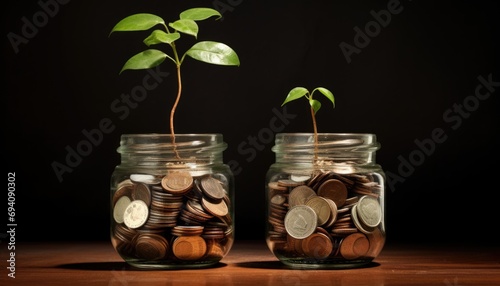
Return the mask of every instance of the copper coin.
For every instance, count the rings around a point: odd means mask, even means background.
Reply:
[[[207,250],[207,246],[205,241],[202,237],[198,236],[183,236],[175,239],[172,249],[174,254],[178,259],[185,260],[196,260],[202,258],[205,254]]]
[[[210,202],[204,198],[202,198],[202,205],[205,210],[211,214],[218,217],[222,217],[227,215],[229,211],[228,207],[224,200],[223,200],[218,203],[214,203]]]
[[[223,199],[225,195],[225,191],[223,187],[222,186],[221,182],[214,178],[209,176],[207,176],[201,179],[201,185],[203,193],[208,197],[214,200],[219,200]]]
[[[161,182],[162,187],[166,190],[172,193],[177,194],[181,194],[186,192],[191,189],[194,180],[190,173],[186,171],[178,171],[174,172],[171,172],[164,176]]]
[[[354,233],[344,238],[340,247],[340,252],[343,257],[350,260],[359,258],[365,255],[368,251],[370,246],[370,242],[364,234],[360,233]]]
[[[268,185],[268,187],[270,190],[285,191],[288,189],[287,187],[279,185],[278,182],[269,182]]]
[[[333,200],[338,207],[343,206],[347,198],[348,193],[347,188],[340,180],[334,179],[330,179],[322,183],[318,189],[318,195]]]
[[[147,184],[141,183],[136,183],[133,189],[132,194],[132,199],[135,200],[141,200],[145,202],[148,207],[151,203],[151,192]]]
[[[378,228],[377,228],[371,233],[366,235],[370,243],[370,247],[366,255],[375,258],[380,253],[385,243],[385,234]]]
[[[117,189],[113,196],[112,202],[113,206],[115,205],[119,198],[123,196],[127,196],[130,198],[131,196],[134,184],[129,180],[128,179],[126,180],[121,182],[117,184]]]
[[[333,249],[333,244],[329,237],[322,233],[314,233],[303,240],[301,245],[302,247],[303,253],[309,257],[317,259],[323,259],[329,256]]]
[[[169,244],[167,240],[163,236],[156,234],[142,234],[137,238],[135,247],[137,256],[149,260],[157,260],[161,259],[165,257],[167,253]]]

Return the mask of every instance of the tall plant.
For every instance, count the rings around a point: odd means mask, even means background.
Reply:
[[[181,55],[177,50],[176,46],[176,42],[181,38],[181,34],[192,36],[196,39],[199,31],[197,21],[201,21],[213,17],[219,20],[222,16],[217,10],[202,7],[188,9],[180,13],[178,20],[167,24],[161,17],[153,14],[145,13],[133,14],[123,19],[116,24],[111,31],[110,35],[115,32],[143,31],[151,29],[159,25],[160,29],[154,29],[148,37],[142,41],[149,47],[155,45],[165,44],[171,47],[171,53],[170,55],[160,50],[151,48],[145,50],[133,56],[125,63],[120,72],[120,74],[125,70],[132,70],[147,69],[155,67],[163,63],[166,58],[175,64],[176,69],[178,89],[176,98],[170,112],[169,126],[172,142],[175,150],[175,139],[174,116],[182,94],[182,87],[181,66],[187,56],[199,61],[216,65],[233,66],[240,66],[239,58],[235,51],[230,47],[223,43],[212,41],[203,41],[197,42]]]

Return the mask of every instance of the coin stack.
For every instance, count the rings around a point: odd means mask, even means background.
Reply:
[[[278,256],[298,260],[302,259],[308,263],[321,263],[349,261],[360,259],[373,259],[381,250],[385,241],[383,222],[383,212],[380,203],[380,197],[383,193],[383,185],[378,177],[367,174],[340,174],[333,172],[319,171],[310,175],[282,174],[269,182],[267,188],[269,201],[268,206],[268,233],[267,237],[269,248]]]
[[[163,176],[157,176],[146,174],[134,174],[117,184],[116,189],[112,197],[112,243],[119,254],[127,258],[146,263],[150,262],[175,263],[188,263],[206,261],[219,261],[228,252],[233,240],[233,226],[231,210],[231,201],[228,194],[229,187],[227,179],[219,174],[207,174],[193,177],[188,171],[172,171]]]

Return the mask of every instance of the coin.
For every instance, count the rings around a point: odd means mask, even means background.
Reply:
[[[370,243],[366,236],[361,233],[354,233],[344,238],[340,246],[340,252],[343,257],[350,260],[359,258],[363,256],[368,252]]]
[[[174,172],[170,172],[165,176],[163,178],[161,182],[162,187],[169,192],[177,194],[181,194],[189,190],[193,184],[193,178],[189,172],[185,171],[178,171]]]
[[[137,228],[143,225],[147,220],[149,213],[148,207],[144,201],[140,200],[134,200],[129,204],[125,210],[124,215],[124,223],[130,228]]]
[[[385,235],[380,228],[376,228],[372,233],[366,235],[370,243],[370,247],[366,255],[370,257],[376,257],[381,251],[385,243]]]
[[[291,174],[290,177],[291,180],[295,182],[304,182],[310,179],[311,177],[311,175],[299,174]]]
[[[359,199],[356,208],[358,217],[366,226],[371,227],[375,227],[379,225],[382,217],[382,213],[380,205],[377,199],[369,196],[364,196]]]
[[[128,205],[129,205],[131,201],[127,196],[123,196],[119,198],[115,204],[113,210],[113,214],[114,220],[118,223],[123,223],[124,221],[124,217],[125,211]]]
[[[223,199],[225,195],[225,191],[221,184],[221,182],[214,178],[209,176],[207,176],[202,179],[201,180],[201,185],[203,193],[210,198],[215,200],[219,200]]]
[[[301,185],[296,187],[290,192],[289,197],[289,206],[292,207],[298,205],[304,205],[308,199],[309,200],[311,197],[316,196],[316,195],[315,191],[311,188],[305,185]]]
[[[315,230],[317,226],[317,221],[318,221],[316,213],[311,207],[304,205],[298,205],[291,208],[288,212],[285,217],[285,228],[288,234],[294,238],[298,239],[302,239],[307,237],[312,234]]]
[[[214,203],[210,202],[204,198],[202,198],[202,205],[204,209],[213,215],[218,217],[222,217],[228,214],[228,207],[224,200],[223,200],[218,203]]]
[[[307,200],[305,205],[309,206],[310,207],[314,210],[317,215],[318,221],[318,226],[321,226],[325,224],[329,219],[332,213],[331,206],[325,198],[318,196],[314,196]]]
[[[375,227],[371,227],[366,225],[360,220],[358,216],[357,205],[354,205],[351,211],[351,216],[355,226],[362,232],[366,234],[370,233],[374,231]]]
[[[333,244],[329,237],[322,233],[314,233],[303,240],[301,244],[304,254],[310,257],[317,259],[324,259],[329,256],[333,249]]]
[[[324,182],[319,186],[318,191],[318,195],[333,200],[338,207],[343,206],[347,198],[347,187],[340,180],[334,179],[329,179]]]
[[[198,236],[182,236],[175,239],[172,249],[174,254],[178,259],[185,260],[195,260],[199,259],[204,256],[207,250],[207,246],[205,241],[202,237]]]
[[[131,181],[138,183],[142,183],[154,185],[155,184],[159,184],[161,180],[152,175],[144,174],[131,174],[129,178],[130,178]]]
[[[156,234],[142,234],[137,238],[135,247],[137,256],[149,260],[158,260],[163,258],[166,256],[168,248],[168,242],[163,236]]]
[[[141,183],[136,183],[133,189],[132,194],[132,199],[135,200],[141,200],[145,202],[148,207],[151,203],[151,192],[147,184]]]

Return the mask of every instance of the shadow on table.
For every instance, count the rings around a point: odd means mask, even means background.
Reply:
[[[74,263],[64,264],[56,266],[56,268],[66,269],[81,270],[98,271],[121,270],[140,271],[157,270],[159,269],[146,269],[134,267],[130,265],[125,262],[84,262],[80,263]],[[217,264],[209,267],[199,268],[193,268],[196,269],[207,269],[220,268],[228,265],[224,263],[217,263]],[[182,268],[185,269],[194,269],[192,268]]]

